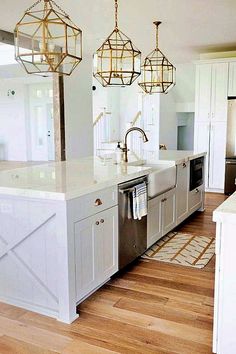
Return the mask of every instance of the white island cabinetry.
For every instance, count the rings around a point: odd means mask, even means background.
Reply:
[[[236,308],[235,304],[236,294],[236,286],[235,273],[236,271],[235,258],[236,238],[235,240],[236,220],[236,193],[230,197],[220,206],[214,211],[213,218],[217,225],[216,240],[216,260],[215,283],[214,310],[214,324],[213,347],[213,352],[219,354],[231,354],[236,353],[236,338],[235,334],[236,328]]]
[[[54,163],[0,172],[0,301],[17,306],[55,318],[62,322],[71,323],[79,316],[76,308],[79,303],[107,281],[112,275],[118,271],[118,184],[147,175],[151,169],[146,167],[118,166],[111,163],[104,165],[99,159],[93,157],[79,160]]]
[[[76,223],[75,228],[75,245],[76,281],[76,299],[78,303],[81,300],[110,278],[114,274],[118,271],[118,207],[113,207]]]
[[[151,246],[170,231],[176,226],[176,188],[173,189],[154,198],[148,201],[148,213],[147,228],[148,226],[147,235],[147,246],[149,247]]]
[[[177,168],[177,179],[176,200],[176,221],[177,225],[181,223],[183,221],[188,217],[188,199],[189,189],[190,167],[190,162],[188,161],[189,162],[184,162],[178,165]]]

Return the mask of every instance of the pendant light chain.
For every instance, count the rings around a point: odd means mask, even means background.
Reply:
[[[161,21],[155,21],[154,24],[156,27],[156,50],[158,50],[159,44],[159,26],[161,23]]]
[[[118,29],[118,0],[115,0],[115,29]]]
[[[158,49],[159,43],[159,37],[158,39],[159,35],[159,32],[158,25],[156,25],[156,49]]]
[[[35,7],[43,1],[44,0],[38,0],[28,8],[25,12],[29,12]]]

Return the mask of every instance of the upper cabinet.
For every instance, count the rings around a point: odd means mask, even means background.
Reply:
[[[236,97],[236,62],[230,62],[229,65],[229,79],[228,92],[228,96],[231,97]]]
[[[218,121],[227,121],[227,107],[228,85],[228,63],[215,63],[213,64],[203,64],[197,65],[196,78],[196,97],[195,118],[197,122],[210,122],[211,120]]]
[[[216,122],[225,121],[227,121],[227,107],[228,85],[228,76],[229,64],[227,63],[218,63],[216,64],[212,64],[212,74],[211,107],[211,119]]]
[[[196,72],[196,89],[195,112],[195,119],[200,122],[200,121],[204,122],[209,121],[210,117],[211,107],[211,99],[212,77],[212,66],[211,64],[208,64],[204,65],[197,65]]]

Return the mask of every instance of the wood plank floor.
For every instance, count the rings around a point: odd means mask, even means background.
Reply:
[[[210,354],[212,342],[213,298],[214,278],[214,258],[203,270],[195,269],[146,260],[139,260],[126,271],[118,275],[101,289],[79,306],[80,318],[71,325],[62,324],[52,319],[8,305],[0,304],[0,354],[46,354],[55,353],[68,354],[117,353],[142,354],[146,353],[167,354]],[[206,194],[206,211],[202,213],[197,212],[176,230],[205,235],[215,236],[215,226],[212,220],[212,211],[225,200],[225,196],[217,194]]]

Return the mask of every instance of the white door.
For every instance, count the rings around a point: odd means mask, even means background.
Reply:
[[[55,159],[54,144],[54,132],[53,128],[54,124],[53,115],[53,92],[52,83],[47,83],[45,84],[39,83],[29,85],[29,124],[30,128],[29,131],[29,136],[31,156],[30,159],[33,161],[47,161]]]
[[[231,97],[236,97],[236,62],[233,62],[229,63],[229,79],[228,92],[228,96]]]
[[[54,133],[54,116],[53,111],[54,113],[53,107],[53,103],[49,103],[51,104],[47,104],[47,132],[48,140],[47,144],[48,148],[48,160],[51,161],[55,160],[55,152]]]
[[[213,122],[211,125],[210,149],[209,168],[209,188],[213,189],[217,189],[224,190],[225,170],[226,145],[227,122]]]
[[[97,252],[95,256],[97,263],[97,268],[99,276],[99,284],[109,279],[112,275],[118,271],[118,207],[114,207],[98,214],[97,215],[97,221],[99,222],[98,233],[96,241],[96,248]]]
[[[205,122],[210,120],[211,105],[211,99],[212,71],[212,65],[210,64],[206,64],[202,65],[198,65],[196,69],[196,88],[195,111],[195,119],[197,122],[204,121],[206,121]]]
[[[165,192],[165,197],[164,197],[162,205],[162,235],[164,236],[176,226],[176,189],[173,189],[166,193]]]
[[[211,120],[214,121],[227,121],[227,111],[228,103],[227,99],[228,95],[228,63],[218,63],[212,65],[212,87],[211,110]]]
[[[194,136],[195,134],[194,143],[194,148],[195,152],[207,152],[207,154],[205,162],[205,184],[206,188],[208,188],[209,180],[208,176],[209,174],[209,164],[210,144],[210,122],[205,121],[207,122],[196,122],[195,125],[195,129]]]
[[[191,163],[187,162],[177,166],[177,177],[176,198],[176,218],[177,224],[179,224],[188,217],[188,196],[189,188],[190,168],[190,164]]]
[[[162,202],[163,196],[159,196],[150,200],[149,199],[148,206],[147,227],[147,247],[150,247],[162,237],[162,219],[161,215],[162,211]]]

